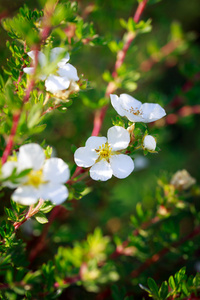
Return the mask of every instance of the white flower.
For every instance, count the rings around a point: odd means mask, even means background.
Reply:
[[[55,158],[45,159],[45,155],[43,149],[38,144],[32,143],[20,147],[18,156],[16,161],[9,161],[5,163],[2,167],[2,177],[5,178],[10,177],[15,167],[18,175],[24,170],[31,169],[27,175],[20,178],[16,182],[6,181],[2,184],[11,188],[17,188],[12,195],[13,200],[24,205],[29,205],[33,204],[37,202],[39,198],[46,200],[51,200],[54,204],[58,205],[62,203],[68,196],[68,190],[64,184],[69,178],[70,174],[68,166],[63,160],[59,158]]]
[[[143,148],[150,151],[154,151],[156,148],[156,141],[154,137],[150,135],[146,135],[143,140]]]
[[[97,137],[93,136],[88,139],[85,146],[77,149],[74,155],[74,158],[77,165],[81,167],[90,167],[90,175],[92,179],[97,180],[105,181],[109,179],[114,175],[116,177],[121,179],[126,177],[130,175],[134,168],[134,164],[132,159],[128,155],[120,154],[119,150],[127,148],[130,142],[130,136],[129,132],[125,129],[119,126],[113,126],[108,130],[107,134],[108,138],[104,137]]]
[[[145,103],[143,104],[139,101],[127,94],[121,94],[119,98],[117,95],[111,94],[110,96],[112,105],[120,116],[125,116],[132,122],[142,122],[146,123],[153,122],[165,116],[166,114],[165,110],[158,104],[150,103]]]
[[[45,80],[45,84],[46,90],[52,93],[52,94],[65,90],[69,88],[71,82],[78,81],[79,79],[76,68],[67,62],[69,61],[69,54],[67,53],[65,57],[60,60],[57,64],[57,67],[56,74],[49,74],[48,76],[44,74],[40,74],[39,79],[44,80]],[[38,61],[41,68],[41,70],[49,65],[47,64],[50,63],[58,59],[58,56],[66,50],[64,48],[56,47],[51,50],[50,55],[50,61],[49,63],[46,57],[41,51],[38,51],[37,56],[38,54]],[[35,58],[36,50],[34,50],[27,53],[29,57],[31,57],[33,61],[33,66],[35,63]],[[34,67],[27,67],[23,69],[23,71],[28,74],[33,74],[34,70]]]
[[[196,183],[196,179],[191,176],[187,171],[187,170],[184,169],[184,170],[177,171],[173,176],[171,180],[170,184],[174,185],[178,190],[186,190]]]

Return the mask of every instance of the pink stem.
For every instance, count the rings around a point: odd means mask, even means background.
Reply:
[[[20,113],[18,112],[13,115],[13,124],[11,130],[10,136],[9,136],[7,144],[2,156],[2,164],[4,164],[6,162],[9,155],[12,149],[14,143],[14,139],[17,129],[18,124],[20,117]]]
[[[126,56],[128,50],[131,44],[135,37],[135,33],[129,32],[126,37],[124,46],[122,50],[121,50],[117,53],[117,57],[113,73],[112,74],[112,75],[115,80],[118,76],[118,70],[121,66],[123,63]],[[93,127],[92,136],[98,136],[99,133],[101,129],[105,116],[107,110],[107,106],[105,106],[95,112],[94,123]],[[146,5],[148,0],[142,0],[144,1],[140,2],[138,6],[134,16],[133,19],[136,23],[138,22],[144,9]],[[110,94],[114,93],[117,88],[115,82],[109,82],[105,94],[106,98],[110,96]]]

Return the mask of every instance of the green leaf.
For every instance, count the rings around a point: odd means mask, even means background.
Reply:
[[[55,206],[49,201],[45,201],[41,208],[40,207],[40,211],[44,212],[42,213],[47,213],[51,211]]]
[[[166,299],[166,298],[168,294],[168,286],[167,281],[164,281],[161,286],[159,290],[159,295],[162,300]]]
[[[35,216],[34,214],[35,219],[40,223],[43,224],[48,223],[48,219],[46,217],[42,212],[38,212]]]
[[[28,128],[32,128],[33,127],[39,123],[41,119],[42,105],[39,103],[36,104],[32,106],[34,107],[32,107],[28,116],[27,122],[27,126]]]
[[[155,279],[149,278],[148,278],[147,282],[150,289],[153,294],[157,297],[159,297],[158,288],[158,287],[155,281],[153,280]]]
[[[170,286],[172,290],[175,290],[176,288],[175,282],[173,276],[170,276],[168,281]]]

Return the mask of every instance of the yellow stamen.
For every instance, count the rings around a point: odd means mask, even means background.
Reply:
[[[100,146],[98,150],[95,151],[98,153],[99,153],[99,157],[100,159],[104,159],[108,161],[110,157],[112,154],[112,149],[108,143],[103,144],[102,146]]]
[[[36,188],[38,188],[40,184],[44,183],[43,178],[42,170],[38,170],[36,171],[32,170],[28,175],[28,181],[26,183],[27,185],[31,185],[35,187]]]

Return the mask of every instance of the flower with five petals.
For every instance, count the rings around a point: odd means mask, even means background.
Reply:
[[[158,104],[150,103],[145,103],[143,104],[139,101],[127,94],[122,94],[118,97],[117,95],[112,94],[110,95],[111,101],[111,103],[114,108],[121,117],[125,116],[132,122],[139,122],[148,123],[153,122],[165,116],[166,114],[165,110]]]
[[[68,63],[69,59],[70,58],[68,53],[67,53],[64,58],[63,58],[57,63],[57,67],[56,74],[48,74],[50,75],[40,74],[38,79],[45,80],[45,84],[46,90],[54,94],[67,89],[69,88],[71,82],[74,82],[79,80],[79,78],[77,74],[77,71],[75,67]],[[51,50],[50,55],[50,62],[48,62],[47,58],[44,53],[40,52],[39,50],[37,54],[38,58],[38,62],[40,66],[41,70],[46,67],[47,67],[49,63],[53,62],[58,59],[59,55],[63,54],[65,50],[65,49],[60,47],[56,47]],[[27,67],[23,69],[24,72],[32,75],[34,72],[35,66],[35,61],[36,51],[38,50],[34,50],[27,53],[29,57],[33,60],[33,67]]]
[[[39,145],[34,143],[30,143],[20,147],[18,155],[16,161],[8,161],[2,166],[1,173],[3,179],[9,178],[2,183],[3,185],[11,188],[16,188],[12,195],[12,199],[17,202],[24,205],[31,205],[37,202],[39,198],[52,201],[54,204],[59,205],[67,199],[68,195],[68,189],[64,184],[69,178],[70,174],[68,166],[63,160],[59,158],[55,158],[45,159],[45,155],[43,149]],[[17,174],[20,174],[22,171],[30,169],[30,172],[24,176],[19,178],[14,183],[9,179],[13,172],[15,168]]]
[[[108,130],[107,135],[108,138],[104,137],[97,137],[93,136],[87,139],[85,147],[78,148],[75,152],[74,157],[76,164],[80,167],[90,167],[90,175],[93,180],[97,180],[106,181],[112,177],[112,175],[120,179],[125,178],[130,175],[134,168],[134,163],[132,159],[127,155],[120,152],[120,150],[123,150],[127,148],[130,142],[130,135],[128,131],[122,127],[118,126],[113,126]]]

